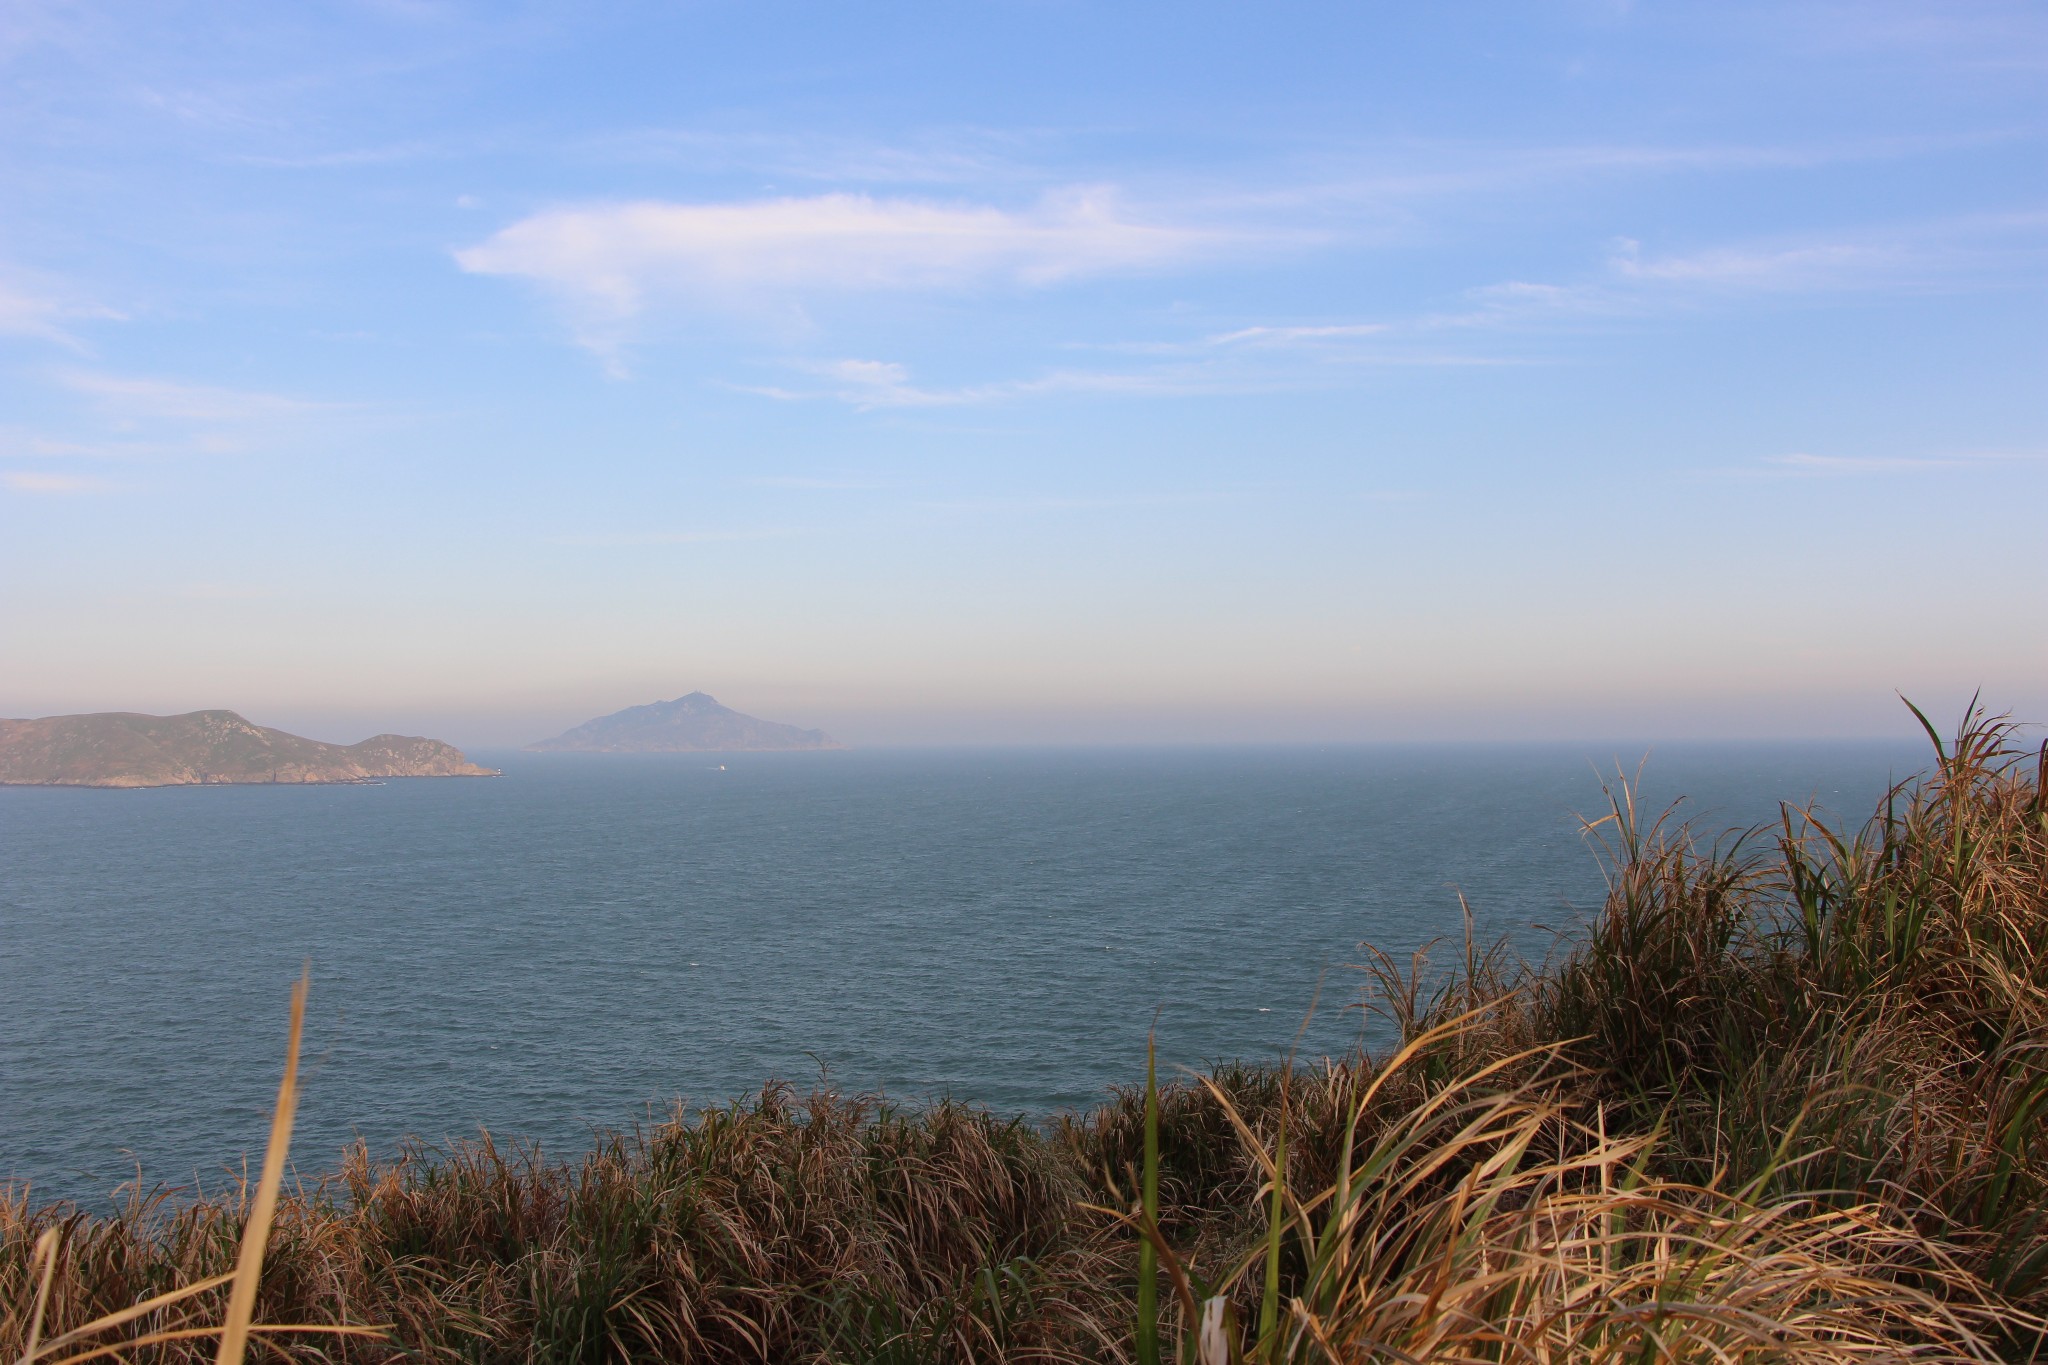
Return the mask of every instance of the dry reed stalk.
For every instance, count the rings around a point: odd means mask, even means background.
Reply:
[[[377,1329],[327,1324],[256,1324],[251,1320],[286,1157],[297,1096],[297,1068],[309,976],[304,973],[293,989],[285,1070],[273,1114],[261,1181],[243,1228],[237,1270],[190,1283],[94,1318],[45,1341],[41,1335],[53,1282],[61,1257],[64,1225],[52,1225],[38,1235],[31,1261],[37,1288],[19,1365],[76,1365],[149,1347],[218,1337],[215,1365],[241,1365],[250,1333],[378,1336]],[[111,1343],[87,1346],[93,1338],[185,1303],[230,1282],[233,1286],[223,1321],[215,1326],[168,1325]]]

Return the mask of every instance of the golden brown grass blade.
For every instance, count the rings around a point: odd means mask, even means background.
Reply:
[[[304,1011],[310,976],[309,967],[293,989],[287,1058],[274,1112],[262,1174],[241,1240],[236,1271],[216,1358],[216,1365],[243,1365],[267,1242],[288,1151],[297,1096],[297,1072]]]
[[[49,1354],[103,1331],[119,1326],[185,1299],[225,1284],[234,1277],[230,1272],[168,1291],[113,1313],[107,1314],[51,1340],[41,1347],[43,1354]]]
[[[131,1339],[127,1339],[47,1362],[47,1365],[81,1365],[85,1362],[121,1355],[136,1348],[179,1341],[202,1339],[222,1330],[215,1327],[203,1327],[168,1329]],[[356,1336],[382,1340],[383,1328],[347,1325],[295,1324],[289,1325],[259,1324],[249,1330],[262,1335],[283,1334]]]
[[[34,1248],[33,1262],[41,1265],[41,1272],[36,1299],[20,1365],[31,1365],[38,1353],[38,1344],[55,1268],[57,1243],[60,1237],[60,1229],[53,1226],[40,1235]]]

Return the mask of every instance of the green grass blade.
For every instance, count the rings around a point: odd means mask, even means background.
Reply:
[[[1283,1098],[1275,1155],[1275,1171],[1270,1202],[1263,1290],[1258,1329],[1259,1350],[1267,1362],[1277,1360],[1279,1348],[1277,1338],[1281,1246],[1284,1218],[1287,1160],[1287,1109]]]
[[[1156,1073],[1156,1047],[1153,1039],[1148,1038],[1141,1187],[1141,1214],[1146,1227],[1156,1230],[1158,1215],[1159,1107]],[[1157,1253],[1150,1237],[1140,1239],[1137,1296],[1136,1354],[1138,1365],[1159,1365],[1160,1355],[1157,1298]]]

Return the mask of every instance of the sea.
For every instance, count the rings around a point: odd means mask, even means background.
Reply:
[[[308,1183],[333,1170],[353,1140],[387,1156],[409,1137],[434,1147],[488,1133],[572,1159],[603,1133],[661,1120],[676,1105],[728,1104],[773,1081],[920,1103],[946,1096],[1038,1123],[1141,1079],[1149,1036],[1165,1069],[1336,1054],[1383,1036],[1361,964],[1376,950],[1401,965],[1461,958],[1468,933],[1537,961],[1566,949],[1603,894],[1597,818],[1619,773],[1638,781],[1644,810],[1675,809],[1709,839],[1775,820],[1784,801],[1859,821],[1928,755],[1908,744],[1757,744],[918,750],[722,755],[475,754],[504,775],[349,786],[231,786],[130,791],[0,787],[0,1180],[31,1199],[103,1208],[129,1182],[190,1198],[258,1167],[283,1058],[291,983],[311,971],[294,1168]]]

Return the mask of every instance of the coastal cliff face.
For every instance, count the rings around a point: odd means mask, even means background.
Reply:
[[[557,737],[527,746],[531,751],[633,753],[684,752],[753,752],[836,749],[844,747],[823,732],[759,719],[727,708],[700,691],[676,699],[633,707],[587,722]]]
[[[351,783],[393,777],[491,776],[495,772],[469,762],[458,749],[434,739],[385,734],[348,746],[323,743],[254,724],[232,711],[212,710],[165,717],[128,713],[106,713],[0,721],[0,784],[131,788],[224,783]]]

